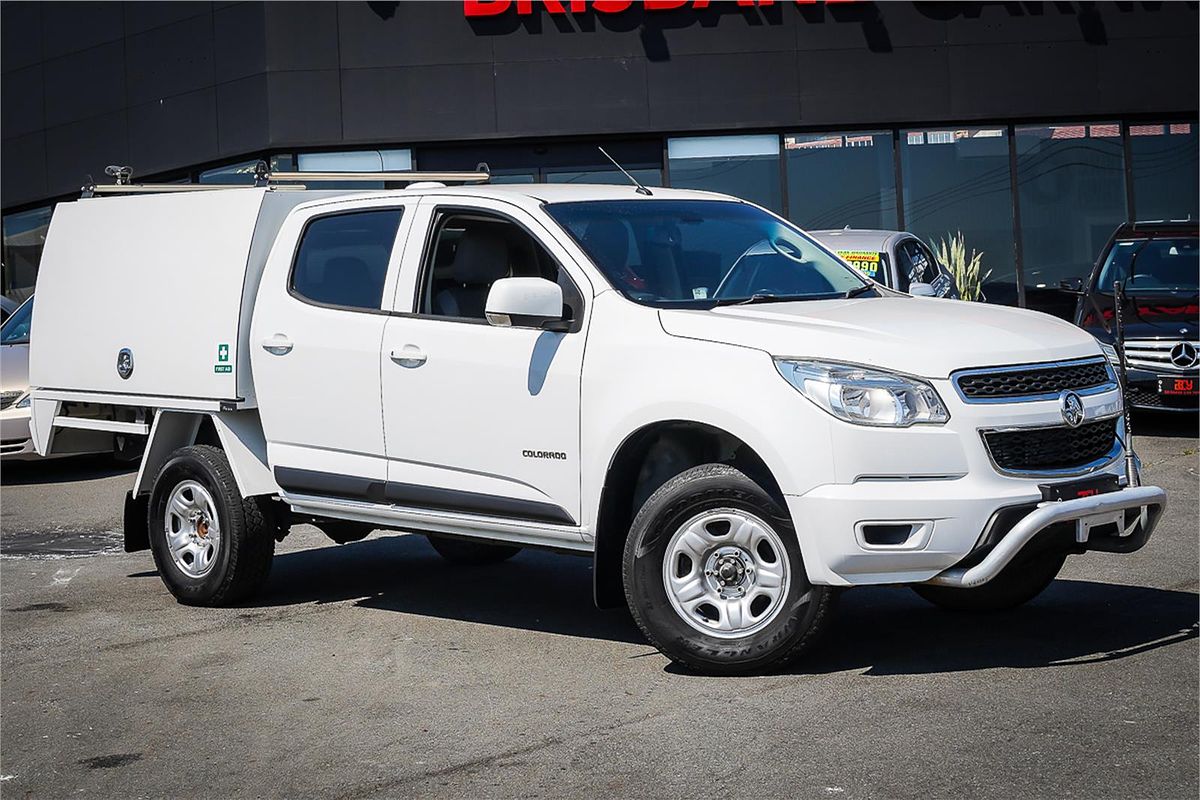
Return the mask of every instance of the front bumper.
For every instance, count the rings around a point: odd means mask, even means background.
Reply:
[[[1138,368],[1130,368],[1127,372],[1128,405],[1135,408],[1185,412],[1196,412],[1200,407],[1200,394],[1195,393],[1200,386],[1200,372],[1156,372]]]
[[[11,408],[0,412],[0,457],[7,459],[33,458],[37,457],[30,431],[30,412],[28,408],[21,409]]]

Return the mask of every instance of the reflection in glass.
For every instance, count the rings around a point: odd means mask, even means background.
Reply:
[[[1099,254],[1117,226],[1126,220],[1123,150],[1119,123],[1024,126],[1016,127],[1017,179],[1021,216],[1021,238],[1023,254],[1023,270],[1028,305],[1065,316],[1073,310],[1074,298],[1058,292],[1060,282],[1072,278],[1086,278]]]
[[[373,150],[315,153],[302,153],[298,155],[297,166],[299,172],[356,172],[411,171],[413,166],[411,149],[398,149],[396,150]],[[384,188],[384,182],[360,181],[349,182],[343,181],[306,181],[305,184],[325,189],[334,188]]]
[[[1129,129],[1135,211],[1139,220],[1197,219],[1200,214],[1200,202],[1197,125],[1193,123],[1170,123],[1166,124],[1131,125]]]
[[[253,185],[255,181],[255,174],[259,159],[255,159],[213,168],[200,173],[198,182],[204,184],[241,185]],[[269,170],[274,171],[288,171],[292,169],[292,156],[288,154],[272,155],[269,160]],[[181,180],[184,184],[189,181]]]
[[[789,217],[800,226],[809,230],[852,228],[894,230],[897,226],[895,176],[892,133],[888,132],[856,132],[785,135],[784,142],[787,176]]]
[[[628,178],[618,170],[613,168],[579,171],[565,171],[547,172],[545,178],[547,183],[581,183],[631,185]],[[662,186],[662,171],[658,169],[647,169],[627,168],[628,172],[641,184],[648,187]]]
[[[751,201],[777,212],[782,212],[781,187],[779,169],[779,138],[774,135],[739,135],[729,136],[674,138],[668,140],[668,156],[671,186],[679,188],[700,189],[724,193]]]
[[[966,252],[965,262],[969,264],[973,252],[982,254],[980,270],[983,296],[977,299],[1012,305],[1017,303],[1012,207],[1007,135],[1003,127],[908,130],[901,132],[900,142],[903,177],[903,199],[906,228],[935,247],[961,233]]]
[[[3,269],[0,278],[0,292],[13,299],[20,301],[32,294],[53,209],[49,206],[13,214],[4,215],[2,223],[3,239]]]

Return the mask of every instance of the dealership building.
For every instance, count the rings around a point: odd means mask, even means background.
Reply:
[[[1116,225],[1132,219],[1198,218],[1198,3],[965,3],[592,1],[470,0],[462,2],[227,3],[1,3],[3,294],[20,299],[33,291],[44,236],[56,202],[73,199],[90,176],[101,183],[107,164],[130,165],[137,180],[251,183],[256,162],[299,171],[490,168],[493,182],[615,182],[624,180],[596,149],[601,144],[643,184],[712,189],[748,198],[810,229],[854,227],[910,230],[935,245],[958,235],[981,259],[986,300],[1060,311],[1071,303],[1059,282],[1085,275]]]

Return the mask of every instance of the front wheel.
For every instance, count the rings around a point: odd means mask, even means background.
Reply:
[[[834,589],[808,582],[796,534],[786,513],[761,487],[735,468],[711,463],[688,470],[665,483],[644,504],[635,519],[625,546],[623,569],[626,598],[633,617],[649,641],[672,660],[698,671],[713,674],[740,674],[756,672],[793,658],[812,645],[829,624],[836,595]]]
[[[1047,588],[1061,570],[1066,558],[1066,553],[1047,552],[1026,559],[1015,561],[989,582],[973,588],[962,588],[917,584],[912,586],[913,591],[928,602],[948,610],[970,612],[991,612],[1011,609],[1031,600]]]
[[[177,449],[158,473],[149,504],[149,540],[157,568],[165,585],[180,602],[195,605],[221,606],[238,603],[256,593],[266,581],[272,561],[276,530],[268,503],[260,497],[242,498],[224,451],[211,446],[199,445]]]

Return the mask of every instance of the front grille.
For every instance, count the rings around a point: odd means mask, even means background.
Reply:
[[[954,379],[964,400],[977,402],[994,399],[1013,399],[1052,395],[1068,390],[1080,391],[1111,383],[1106,361],[1099,359],[1092,361],[1045,366],[1031,365],[1027,367],[972,371],[959,374]]]
[[[1111,418],[1084,424],[1076,428],[1063,427],[1033,428],[1003,431],[988,431],[983,433],[985,444],[996,466],[1006,473],[1030,473],[1079,470],[1104,460],[1111,454],[1116,443],[1117,419]]]
[[[1180,340],[1157,340],[1144,339],[1140,340],[1126,340],[1125,347],[1126,361],[1129,367],[1146,369],[1157,372],[1165,371],[1184,371],[1196,369],[1196,363],[1185,363],[1177,364],[1172,361],[1171,352],[1173,348],[1180,344]],[[1200,343],[1193,343],[1195,347],[1200,348]]]
[[[8,409],[11,406],[25,393],[21,391],[8,391],[0,393],[0,410]]]
[[[1163,407],[1161,395],[1154,391],[1135,385],[1130,384],[1127,390],[1127,400],[1130,406],[1157,408]]]

